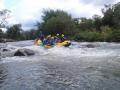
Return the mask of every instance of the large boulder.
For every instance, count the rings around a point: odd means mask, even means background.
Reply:
[[[33,50],[27,49],[23,48],[25,49],[18,49],[14,54],[14,56],[30,56],[35,54]]]

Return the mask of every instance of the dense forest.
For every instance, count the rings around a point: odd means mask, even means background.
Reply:
[[[42,32],[46,35],[52,34],[50,35],[56,35],[57,33],[61,34],[65,34],[69,39],[79,41],[99,41],[116,42],[120,42],[120,3],[116,3],[118,4],[110,5],[105,5],[105,6],[101,11],[103,14],[103,16],[95,15],[91,18],[82,17],[80,18],[74,18],[69,14],[66,12],[62,10],[44,10],[42,18],[42,22],[36,22],[36,25],[37,29],[33,29],[26,31],[23,30],[21,24],[16,24],[12,26],[7,26],[2,24],[2,22],[1,21],[0,27],[4,27],[3,26],[8,30],[5,32],[3,32],[0,28],[0,39],[7,38],[7,39],[20,40],[33,40],[38,37],[40,32]],[[6,12],[2,13],[4,11],[0,11],[0,15],[2,15]]]

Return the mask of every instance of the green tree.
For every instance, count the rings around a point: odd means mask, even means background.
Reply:
[[[113,6],[113,13],[114,11],[113,18],[114,28],[120,28],[120,2],[114,5]]]
[[[113,18],[114,14],[113,16],[114,12],[113,9],[111,5],[105,5],[105,8],[102,10],[103,14],[102,22],[104,26],[105,25],[111,27],[114,25],[113,20]]]
[[[112,41],[112,33],[113,33],[112,29],[108,26],[102,26],[101,29],[101,37],[103,41]]]
[[[7,24],[7,18],[8,18],[11,11],[6,9],[2,10],[0,12],[0,41],[3,40],[1,39],[5,37],[5,35],[2,30],[1,28],[6,28]]]
[[[118,30],[113,30],[112,32],[112,36],[111,34],[112,38],[112,41],[116,42],[120,42],[120,29]]]
[[[59,10],[53,11],[55,10],[47,10],[49,11],[44,11],[43,15],[44,14],[42,17],[43,23],[41,23],[38,25],[39,29],[39,30],[43,31],[43,33],[47,35],[50,34],[63,33],[69,35],[67,36],[72,35],[75,33],[75,25],[74,21],[70,15],[66,12]]]
[[[1,28],[0,31],[0,42],[4,36],[4,34]]]
[[[7,33],[6,31],[7,35],[7,39],[8,38],[16,40],[20,40],[22,35],[21,34],[22,29],[21,28],[21,24],[16,24],[12,26],[7,28]]]
[[[94,15],[93,18],[93,23],[94,27],[97,31],[101,31],[100,27],[102,26],[102,20],[101,16],[97,15]]]
[[[38,37],[37,36],[37,34],[38,36],[37,31],[38,30],[31,29],[29,32],[29,37],[32,41],[33,40]]]
[[[105,5],[105,8],[103,10],[103,17],[102,22],[103,20],[103,25],[108,25],[110,27],[115,28],[119,28],[120,26],[120,1],[119,3],[112,5]]]
[[[23,40],[30,40],[30,31],[22,31],[22,34]]]
[[[82,31],[86,30],[89,30],[90,31],[94,29],[94,27],[93,20],[91,19],[84,18],[80,18],[80,23],[78,25],[78,29],[80,30],[84,30]]]
[[[24,31],[20,32],[22,33],[22,39],[25,40],[33,40],[38,37],[38,30],[31,29],[31,30]]]

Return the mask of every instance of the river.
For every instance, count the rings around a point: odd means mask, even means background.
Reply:
[[[36,54],[33,56],[28,56],[30,57],[25,56],[21,57],[16,56],[14,57],[7,57],[1,58],[0,63],[0,90],[120,90],[120,44],[118,43],[95,42],[94,43],[82,42],[83,43],[73,42],[73,44],[69,48],[61,47],[56,47],[49,49],[45,49],[42,47],[38,46],[34,46],[32,45],[33,41],[23,41],[19,42],[14,42],[8,43],[7,47],[10,48],[10,47],[15,48],[28,48],[35,51]],[[83,46],[87,44],[91,44],[95,46],[94,48],[88,48]]]

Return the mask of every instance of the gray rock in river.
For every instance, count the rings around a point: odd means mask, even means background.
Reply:
[[[89,48],[95,48],[95,45],[91,44],[87,44],[86,47]]]
[[[28,49],[23,48],[25,49],[18,49],[14,54],[14,56],[30,56],[35,54],[36,53],[32,50]]]
[[[3,50],[1,51],[6,52],[11,50],[4,48],[3,48]]]

